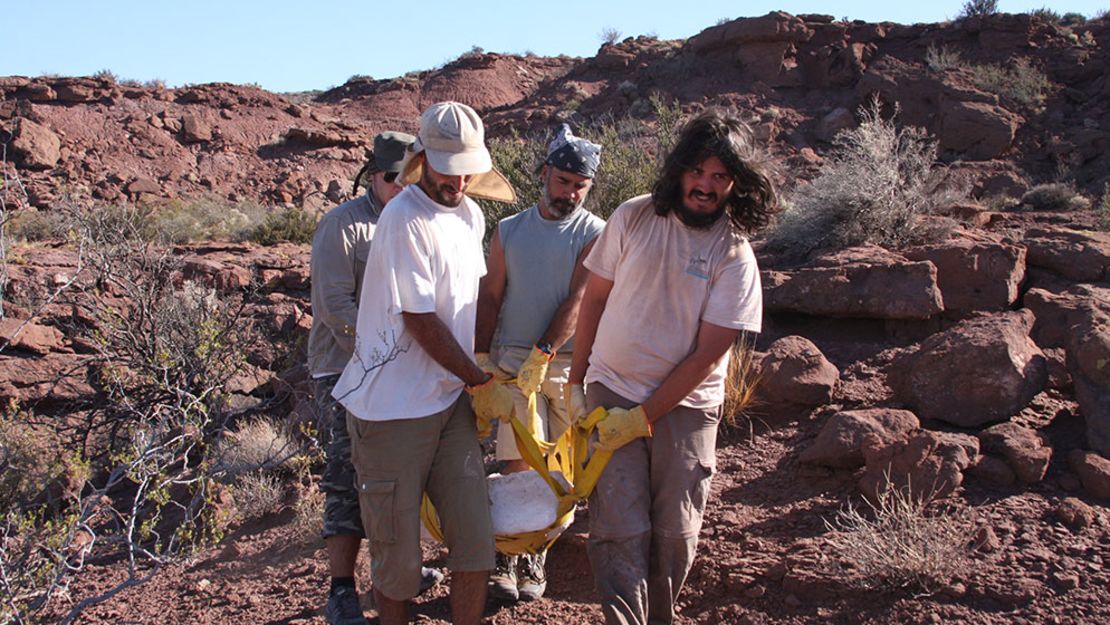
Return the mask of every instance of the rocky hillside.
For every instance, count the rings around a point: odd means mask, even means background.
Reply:
[[[595,56],[583,59],[469,53],[441,68],[387,80],[360,78],[313,96],[273,94],[251,86],[211,84],[169,89],[116,82],[111,76],[82,78],[0,77],[0,120],[11,163],[30,193],[30,204],[47,209],[61,192],[84,194],[105,202],[209,195],[220,199],[321,208],[344,197],[374,133],[390,128],[412,131],[420,111],[435,100],[454,99],[473,105],[487,120],[493,134],[547,128],[561,119],[584,121],[602,115],[651,117],[650,95],[692,107],[714,102],[745,108],[778,159],[799,176],[812,176],[836,131],[854,124],[854,110],[873,94],[901,107],[900,122],[924,127],[938,140],[943,159],[972,175],[979,195],[1020,194],[1027,186],[1064,177],[1093,194],[1110,180],[1110,81],[1103,70],[1110,64],[1110,27],[1105,19],[1067,27],[1029,15],[997,15],[937,24],[902,25],[836,21],[831,16],[773,13],[712,26],[684,42],[641,37],[601,47]]]

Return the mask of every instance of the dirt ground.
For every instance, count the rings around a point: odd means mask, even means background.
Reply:
[[[1045,481],[1028,489],[997,490],[966,482],[958,498],[972,507],[980,536],[989,536],[988,545],[969,549],[970,560],[958,578],[930,596],[916,596],[910,591],[866,590],[850,582],[835,565],[843,559],[824,544],[825,524],[856,493],[852,474],[799,465],[795,456],[818,431],[814,420],[769,429],[763,425],[723,429],[718,451],[718,470],[702,533],[699,554],[679,601],[680,624],[836,623],[855,624],[904,623],[1110,623],[1110,571],[1107,567],[1110,541],[1106,510],[1091,502],[1097,518],[1085,528],[1071,529],[1059,522],[1053,509],[1066,497],[1078,496],[1074,479],[1055,461]],[[326,561],[322,540],[298,530],[292,510],[239,526],[221,543],[187,562],[162,569],[149,583],[126,590],[108,602],[88,609],[78,622],[92,624],[123,623],[235,625],[245,622],[291,625],[321,625],[326,583]],[[498,625],[517,623],[596,623],[602,620],[586,554],[587,510],[582,509],[570,530],[553,547],[548,557],[549,587],[544,600],[512,606],[488,604],[486,622]],[[420,598],[413,613],[417,623],[449,623],[448,589],[441,585]],[[95,565],[73,590],[82,596],[124,577],[123,563]],[[1065,410],[1045,430],[1060,444],[1081,435],[1082,421]],[[443,565],[444,550],[429,546],[425,555],[433,565]],[[364,558],[359,569],[360,588],[368,587],[368,571]]]

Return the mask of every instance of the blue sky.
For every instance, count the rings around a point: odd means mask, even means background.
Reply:
[[[649,34],[668,39],[689,37],[723,19],[763,15],[775,9],[797,14],[818,13],[863,20],[907,23],[944,21],[957,15],[965,0],[910,3],[871,0],[823,1],[795,0],[584,0],[564,0],[560,2],[411,0],[407,2],[320,0],[293,2],[245,0],[142,1],[108,0],[5,0],[4,52],[0,56],[0,75],[87,75],[107,69],[122,79],[162,80],[169,86],[208,82],[257,83],[269,90],[279,92],[330,88],[358,73],[384,79],[438,66],[477,46],[488,52],[591,56],[597,52],[604,30],[613,29],[625,36]],[[1060,13],[1075,12],[1090,16],[1110,7],[1110,0],[1054,0],[1047,6]],[[1045,0],[999,0],[1000,10],[1017,14],[1047,5]]]

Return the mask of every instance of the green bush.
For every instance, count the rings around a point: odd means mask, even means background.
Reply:
[[[958,18],[976,17],[984,17],[998,13],[998,0],[968,0],[963,6]]]
[[[1052,85],[1045,73],[1032,65],[1027,58],[1019,57],[1008,66],[989,64],[972,66],[972,79],[976,86],[985,91],[998,95],[1004,103],[1021,111],[1033,113],[1039,112],[1043,108],[1044,102]]]
[[[1019,201],[1019,209],[1042,212],[1053,212],[1085,210],[1090,208],[1091,202],[1086,198],[1080,195],[1072,186],[1062,183],[1039,184],[1027,191]]]
[[[859,109],[860,125],[835,137],[833,150],[821,172],[810,184],[800,184],[795,190],[779,222],[769,234],[769,244],[792,256],[804,258],[819,250],[844,248],[869,243],[894,248],[943,236],[944,228],[936,229],[939,218],[930,222],[920,219],[963,197],[963,190],[952,184],[944,170],[934,169],[936,145],[922,129],[896,126],[893,119],[882,118],[880,102],[873,100]]]
[[[272,213],[265,217],[261,223],[241,235],[240,240],[250,241],[265,245],[272,245],[284,241],[301,244],[306,244],[312,241],[317,221],[316,217],[300,207],[289,207],[278,213]]]
[[[6,225],[8,235],[14,239],[29,242],[34,242],[52,240],[64,238],[66,233],[66,226],[64,218],[58,213],[53,211],[26,210],[14,213]]]
[[[266,209],[254,203],[242,203],[231,205],[209,198],[200,198],[187,201],[173,200],[152,208],[149,220],[152,234],[160,240],[177,244],[196,241],[241,239],[267,217]]]

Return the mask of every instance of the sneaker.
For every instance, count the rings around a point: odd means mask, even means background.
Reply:
[[[489,594],[496,600],[504,602],[516,602],[519,598],[517,586],[517,557],[498,553],[496,557],[496,566],[489,579]]]
[[[519,599],[523,601],[534,601],[539,599],[543,596],[547,585],[545,567],[546,551],[533,555],[525,555],[520,558],[518,593]]]
[[[368,620],[364,617],[359,603],[358,594],[355,588],[346,586],[338,586],[330,595],[325,610],[325,620],[330,625],[369,625]]]
[[[437,585],[444,580],[444,573],[438,569],[429,567],[421,567],[421,573],[422,577],[419,592],[418,594],[422,594]]]

